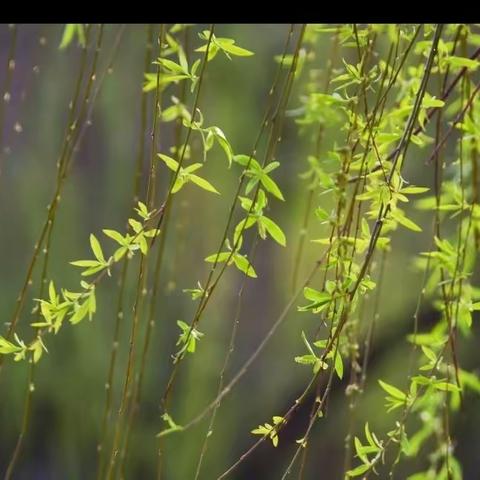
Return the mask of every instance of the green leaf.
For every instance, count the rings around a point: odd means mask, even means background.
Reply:
[[[328,220],[330,217],[329,213],[324,210],[323,208],[319,207],[317,207],[314,212],[315,216],[322,222]]]
[[[77,24],[77,30],[78,40],[79,44],[83,47],[85,47],[86,43],[85,33],[83,24]]]
[[[260,425],[256,428],[251,430],[251,433],[261,435],[267,435],[270,433],[270,429],[265,427],[261,425]]]
[[[86,301],[84,303],[79,306],[69,320],[72,324],[77,324],[85,318],[89,312],[89,303],[90,302]]]
[[[318,360],[318,357],[314,355],[310,354],[306,354],[302,356],[298,356],[294,357],[294,361],[297,363],[304,365],[315,365]]]
[[[236,252],[233,256],[233,260],[237,268],[248,276],[253,278],[257,278],[257,275],[254,269],[249,262],[246,257],[243,256],[237,253]]]
[[[203,333],[193,328],[182,320],[178,320],[177,323],[178,327],[182,330],[177,342],[177,345],[183,344],[184,345],[181,350],[177,353],[176,357],[177,361],[179,357],[185,351],[189,353],[195,353],[196,347],[196,341],[201,339],[204,335]]]
[[[306,299],[313,301],[320,302],[325,301],[329,301],[331,297],[329,293],[321,291],[316,290],[310,287],[305,287],[303,292]]]
[[[208,42],[204,45],[203,45],[195,50],[197,52],[206,52],[209,46],[207,61],[211,61],[216,55],[220,48],[215,41],[215,35],[209,33],[211,32],[205,29],[202,33],[199,33],[199,37]],[[210,37],[211,39],[210,46],[208,41]]]
[[[140,250],[143,255],[147,255],[148,251],[148,245],[144,235],[139,235],[137,238],[137,242],[140,248]]]
[[[233,156],[233,150],[224,133],[219,127],[214,126],[209,128],[209,133],[211,132],[221,147],[224,151],[227,157],[229,168],[231,167]]]
[[[436,355],[434,351],[428,347],[424,345],[421,346],[423,352],[428,359],[429,359],[434,365],[437,360],[437,359]]]
[[[261,221],[265,227],[267,231],[274,240],[282,246],[286,247],[286,239],[285,235],[279,226],[272,220],[267,217],[262,216]]]
[[[139,201],[137,202],[138,208],[135,208],[135,209],[139,215],[140,216],[144,219],[147,219],[149,215],[149,213],[147,207],[143,202]]]
[[[382,388],[390,395],[395,398],[399,400],[405,401],[407,397],[406,394],[397,388],[381,380],[377,380]]]
[[[260,425],[256,428],[250,431],[252,433],[258,435],[266,436],[270,436],[270,438],[274,447],[278,447],[278,435],[276,430],[276,426],[284,422],[284,418],[279,416],[274,416],[273,419],[274,426],[268,423],[264,423],[264,425]]]
[[[43,354],[43,352],[47,352],[48,354],[48,351],[40,336],[38,336],[36,340],[30,345],[29,345],[28,349],[33,352],[33,361],[34,363],[38,363]]]
[[[77,260],[79,261],[74,261],[70,262],[71,265],[81,267],[95,267],[99,266],[99,262],[95,260]]]
[[[164,58],[158,58],[156,62],[152,62],[163,66],[168,70],[169,70],[173,73],[181,74],[188,76],[188,68],[186,69],[182,67],[182,66],[171,60]]]
[[[216,38],[216,42],[220,47],[223,50],[233,55],[238,56],[251,56],[255,54],[250,51],[240,47],[236,46],[234,40],[223,38]]]
[[[161,91],[165,89],[169,84],[174,83],[178,83],[178,81],[184,80],[190,78],[190,76],[185,74],[180,75],[164,73],[158,78],[157,73],[145,73],[145,82],[143,86],[143,92],[149,92],[154,90],[158,87]]]
[[[250,162],[250,166],[255,162],[258,166],[258,162],[252,157],[248,155],[242,154],[236,154],[238,155],[234,155],[233,160],[241,165],[247,167]]]
[[[61,42],[59,48],[62,49],[66,48],[71,42],[73,40],[76,30],[76,24],[66,24],[63,34]]]
[[[362,464],[353,469],[346,472],[347,476],[352,477],[356,477],[361,475],[365,473],[371,468],[369,464]]]
[[[423,193],[429,191],[429,188],[425,187],[411,186],[400,189],[402,190],[399,191],[404,194],[418,194]]]
[[[102,250],[101,246],[97,238],[92,234],[90,236],[90,244],[93,252],[98,261],[102,263],[106,263]]]
[[[219,263],[227,261],[231,254],[230,252],[222,252],[217,255],[216,253],[205,258],[205,262],[215,263],[215,262]]]
[[[88,302],[89,318],[91,319],[93,314],[96,312],[96,296],[94,290],[89,296],[87,302]]]
[[[420,227],[411,220],[407,218],[397,210],[398,211],[391,211],[391,216],[399,223],[405,227],[413,231],[417,232],[421,232],[422,230]]]
[[[188,72],[188,62],[184,51],[182,47],[179,44],[178,49],[178,56],[181,67],[184,71]]]
[[[78,42],[81,46],[85,47],[85,37],[84,28],[83,24],[66,24],[59,47],[61,49],[65,49],[72,41],[76,33],[78,37]]]
[[[92,267],[86,270],[81,273],[82,276],[89,276],[97,273],[106,268],[107,268],[107,265],[105,264],[97,263],[99,264],[95,267]]]
[[[57,298],[53,281],[50,281],[49,284],[49,298],[51,303],[55,304],[57,300]]]
[[[358,437],[354,436],[354,443],[356,452],[358,457],[361,459],[364,464],[368,464],[369,462],[368,458],[364,451],[364,448],[361,442]]]
[[[218,194],[220,193],[215,189],[216,188],[212,185],[206,180],[196,175],[192,174],[190,174],[188,178],[194,183],[203,189],[210,192]]]
[[[284,418],[280,416],[273,416],[272,418],[274,425],[278,425],[284,422]]]
[[[114,230],[107,229],[103,229],[103,233],[114,240],[121,245],[125,245],[126,243],[126,241],[124,237],[118,232]]]
[[[279,199],[283,201],[285,200],[282,193],[277,185],[271,178],[266,175],[261,175],[260,180],[265,189],[270,193]]]
[[[434,333],[418,333],[415,335],[411,334],[407,336],[407,340],[412,343],[419,345],[424,345],[428,346],[441,345],[444,343],[442,336]]]
[[[130,218],[128,221],[129,224],[137,235],[138,234],[142,231],[142,227],[143,228],[141,223],[134,219]]]
[[[173,186],[172,190],[172,194],[176,193],[177,192],[185,185],[186,181],[187,180],[183,177],[178,176]]]
[[[143,235],[148,238],[152,238],[158,235],[160,235],[159,234],[161,230],[159,229],[157,229],[153,228],[155,229],[150,229],[146,231],[144,229]]]
[[[23,349],[22,348],[10,342],[2,336],[0,336],[0,354],[10,354],[21,351]]]
[[[459,392],[461,391],[458,386],[448,382],[442,381],[440,381],[433,384],[434,388],[441,391],[455,392]]]
[[[186,332],[188,333],[190,329],[190,326],[185,322],[181,320],[177,320],[177,324],[181,330],[185,333]]]
[[[203,164],[199,163],[194,163],[190,165],[183,169],[184,173],[192,173],[196,171],[201,168],[202,168]]]
[[[365,435],[368,442],[371,446],[376,446],[377,444],[374,440],[372,436],[370,431],[368,422],[366,422],[365,425],[364,429],[365,431]]]
[[[280,166],[280,162],[276,161],[274,161],[270,163],[263,169],[263,173],[266,174],[268,174],[272,172],[272,171],[276,169]]]
[[[51,326],[51,324],[47,322],[35,322],[30,324],[32,327],[39,328],[43,328]]]
[[[429,480],[429,479],[426,472],[418,472],[414,474],[409,476],[407,479],[408,480]]]
[[[335,356],[335,370],[339,378],[341,379],[343,378],[344,368],[343,361],[341,356],[338,350]]]
[[[175,171],[177,171],[179,165],[177,161],[176,161],[172,158],[164,154],[158,153],[160,154],[157,154],[160,158],[167,166],[170,170]]]
[[[426,95],[422,102],[422,107],[425,108],[442,108],[445,104],[445,102],[439,99],[437,99],[433,97],[428,97]]]
[[[478,60],[462,57],[455,56],[451,56],[445,59],[445,61],[453,67],[458,68],[465,68],[473,70],[479,67],[480,63]]]
[[[115,262],[117,262],[121,260],[129,250],[128,247],[124,246],[122,246],[115,251],[113,257]]]

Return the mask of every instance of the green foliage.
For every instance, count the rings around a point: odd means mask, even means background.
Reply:
[[[224,133],[219,127],[215,126],[207,127],[203,127],[204,120],[200,110],[197,109],[199,120],[193,122],[190,115],[183,115],[183,124],[187,127],[199,133],[202,139],[203,153],[203,161],[205,162],[207,158],[207,153],[213,146],[215,142],[222,148],[227,158],[229,167],[231,166],[233,157],[233,150]]]
[[[105,273],[111,275],[110,268],[128,254],[131,258],[137,250],[146,255],[148,251],[147,239],[158,235],[159,230],[146,228],[146,223],[155,216],[156,211],[149,211],[144,203],[138,202],[137,212],[142,219],[144,224],[130,217],[129,222],[132,232],[123,235],[114,230],[104,230],[105,234],[121,246],[109,257],[105,258],[101,244],[95,235],[90,234],[90,247],[96,260],[81,260],[69,262],[73,265],[83,269],[81,276],[97,275],[92,282],[80,281],[81,291],[73,291],[63,288],[58,291],[53,281],[50,281],[48,291],[48,299],[37,299],[40,310],[41,321],[32,322],[31,326],[38,329],[39,334],[27,345],[15,334],[17,345],[13,344],[4,338],[0,336],[0,354],[8,355],[13,354],[16,361],[26,359],[27,351],[32,351],[33,359],[35,363],[39,361],[43,353],[47,351],[41,336],[44,332],[57,334],[67,319],[71,325],[76,325],[86,318],[92,320],[97,308],[96,297],[96,285],[102,278]]]
[[[82,272],[82,276],[89,276],[99,272],[105,269],[108,271],[110,264],[105,260],[102,249],[98,240],[92,233],[90,236],[90,244],[96,260],[81,260],[70,262],[72,265],[77,266],[83,268],[87,267],[87,269]]]
[[[247,168],[244,173],[250,179],[247,184],[245,190],[246,194],[249,194],[256,185],[260,182],[264,189],[275,197],[283,201],[285,200],[279,187],[269,175],[274,170],[280,166],[280,163],[275,161],[263,167],[253,158],[246,155],[234,155],[234,161]]]
[[[379,380],[380,386],[389,394],[386,398],[387,402],[386,407],[387,405],[387,413],[395,409],[406,405],[408,401],[408,396],[398,388],[383,381]]]
[[[374,433],[370,431],[368,421],[364,427],[367,444],[362,444],[361,440],[357,437],[354,438],[354,442],[356,455],[361,461],[362,463],[353,469],[346,472],[347,477],[357,477],[367,472],[373,468],[383,452],[384,448],[382,442],[378,440],[378,439]]]
[[[272,416],[272,424],[266,422],[262,425],[260,425],[256,428],[250,432],[256,435],[261,435],[265,437],[269,437],[271,440],[274,447],[277,447],[279,442],[278,432],[278,428],[284,423],[283,417],[279,416]]]
[[[182,435],[206,417],[210,418],[194,478],[200,478],[202,464],[222,402],[248,371],[262,372],[261,354],[288,317],[287,336],[303,344],[282,343],[282,355],[275,354],[273,365],[283,373],[286,366],[309,377],[303,389],[295,382],[295,398],[282,392],[282,400],[292,399],[282,414],[250,431],[260,437],[219,479],[229,476],[267,438],[277,448],[280,432],[308,402],[309,418],[282,480],[293,472],[295,462],[302,458],[299,472],[307,472],[314,429],[331,407],[338,414],[330,395],[345,392],[350,418],[344,420],[345,452],[343,477],[459,480],[463,477],[455,421],[466,396],[480,396],[480,381],[470,356],[480,304],[476,262],[480,243],[480,108],[477,93],[480,36],[476,25],[386,25],[354,24],[289,26],[283,54],[272,40],[271,68],[275,68],[251,154],[237,154],[235,146],[251,140],[234,129],[244,121],[242,92],[230,92],[240,103],[222,105],[224,86],[213,83],[218,78],[232,80],[231,74],[256,78],[244,57],[255,55],[231,38],[217,35],[218,27],[177,24],[148,27],[145,60],[136,80],[142,114],[139,152],[134,177],[134,212],[124,231],[103,228],[104,237],[90,233],[88,254],[70,262],[80,277],[79,286],[66,289],[57,270],[50,281],[49,257],[57,209],[77,144],[90,120],[94,101],[116,55],[104,57],[103,25],[66,24],[59,48],[63,50],[75,43],[84,48],[75,97],[69,105],[69,118],[45,225],[31,261],[7,333],[0,337],[0,357],[29,362],[30,374],[19,446],[27,430],[34,368],[64,325],[85,324],[96,316],[101,282],[111,277],[118,283],[117,308],[107,381],[102,438],[98,445],[99,479],[132,475],[126,466],[142,398],[144,375],[151,367],[148,352],[152,345],[166,349],[160,352],[160,423],[165,423],[158,436],[159,478],[165,457],[181,478],[191,475],[176,457],[170,460],[169,433],[182,433],[181,441],[195,442],[197,435]],[[238,370],[228,372],[241,335],[237,335],[250,288],[259,289],[254,301],[283,303],[283,308],[268,304],[250,311],[274,315],[264,337],[256,339],[258,329],[249,329],[247,357]],[[201,375],[218,376],[218,387],[205,407],[189,421],[176,424],[169,412],[187,412],[177,378],[192,380],[182,371],[187,358],[194,381],[210,386]],[[406,322],[414,320],[402,342],[401,361],[395,363],[395,378],[403,379],[401,389],[391,383],[389,372],[378,374],[375,349],[379,344],[388,369],[395,350],[383,343],[393,321]],[[225,318],[218,335],[203,339],[219,311]],[[256,254],[272,263],[273,277],[261,278],[260,262]],[[20,330],[17,325],[33,297],[32,321]],[[413,286],[403,284],[403,274],[413,266],[419,283]],[[28,291],[43,257],[38,295]],[[170,321],[179,290],[182,320]],[[225,110],[234,118],[229,125],[210,117]],[[15,59],[12,46],[5,83],[6,94]],[[229,62],[210,65],[209,61],[222,56],[239,63],[233,71]],[[122,378],[116,369],[125,362],[123,390],[111,385]],[[216,202],[214,207],[192,205],[190,193],[195,200]],[[125,310],[132,313],[127,329],[121,322]],[[399,307],[399,290],[406,288],[405,305]],[[178,274],[192,275],[184,289]],[[91,32],[98,32],[90,60]],[[262,402],[261,388],[248,401]],[[113,414],[116,395],[121,397],[117,416]],[[208,161],[208,179],[199,174]],[[214,165],[216,148],[223,163]],[[153,334],[156,323],[161,327],[158,339]],[[425,323],[423,312],[435,311]]]
[[[206,179],[192,173],[203,167],[202,163],[196,163],[184,168],[179,166],[179,163],[170,157],[164,154],[158,154],[161,160],[165,163],[168,168],[174,172],[178,172],[175,182],[172,188],[172,193],[178,192],[186,183],[191,182],[205,190],[213,193],[220,194]]]
[[[228,250],[217,254],[210,255],[205,258],[205,261],[211,263],[221,263],[226,262],[228,266],[234,264],[236,268],[248,276],[253,278],[257,278],[257,275],[253,267],[250,263],[246,256],[239,253],[242,243],[241,236],[238,241],[235,250],[231,245],[227,238],[226,245]]]
[[[263,190],[259,189],[255,203],[250,199],[246,197],[239,197],[240,199],[241,207],[248,212],[247,217],[238,223],[235,229],[234,240],[236,242],[242,232],[247,229],[257,224],[258,233],[262,239],[266,239],[267,233],[271,236],[272,239],[282,246],[286,247],[286,236],[282,230],[274,221],[263,214],[265,208],[267,204],[267,198]]]
[[[168,427],[164,430],[158,433],[157,436],[159,438],[170,434],[175,432],[179,432],[183,430],[183,427],[175,423],[172,418],[169,414],[165,412],[162,416],[161,418],[167,423]]]
[[[0,336],[0,354],[7,355],[14,354],[14,360],[17,361],[24,360],[27,352],[28,348],[22,340],[15,334],[15,338],[16,344],[13,343],[4,338],[5,337]]]
[[[227,58],[231,60],[231,55],[244,57],[253,55],[254,53],[248,50],[235,45],[235,40],[230,38],[217,37],[213,34],[211,36],[211,43],[208,54],[208,61],[210,61],[216,56],[218,52],[222,52]],[[197,52],[206,52],[209,38],[210,38],[210,31],[206,30],[198,35],[201,39],[208,42],[194,50]]]
[[[315,374],[322,369],[328,369],[328,364],[322,361],[318,355],[316,354],[308,341],[304,332],[302,332],[302,339],[306,346],[309,353],[305,355],[301,356],[295,356],[295,362],[304,365],[312,365],[313,369],[313,373]]]
[[[158,87],[162,90],[172,83],[177,83],[182,80],[190,80],[190,88],[193,93],[199,78],[196,74],[201,62],[200,58],[196,60],[190,68],[186,56],[181,46],[177,47],[178,62],[165,58],[159,58],[153,63],[162,66],[163,70],[160,74],[154,73],[145,73],[145,83],[143,87],[143,92],[148,92],[154,90]]]
[[[86,42],[85,35],[85,29],[83,24],[66,24],[64,30],[59,48],[64,49],[68,47],[72,42],[75,37],[77,37],[77,41],[80,46],[85,47]]]
[[[196,342],[200,340],[204,335],[204,334],[180,320],[178,320],[177,324],[181,331],[181,333],[177,341],[177,345],[181,345],[181,349],[177,353],[175,357],[178,358],[184,354],[185,352],[190,353],[195,353],[196,347]]]

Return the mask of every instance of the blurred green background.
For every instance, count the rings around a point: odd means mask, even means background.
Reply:
[[[80,59],[80,49],[74,45],[59,51],[63,25],[18,25],[10,101],[4,103],[0,185],[0,319],[8,323],[53,192],[56,167]],[[122,229],[130,213],[134,169],[139,142],[146,26],[127,25],[111,73],[107,74],[93,106],[91,126],[86,129],[65,184],[52,241],[49,277],[65,288],[76,288],[80,273],[67,262],[88,256],[90,232],[102,238],[101,228]],[[21,479],[91,479],[96,475],[96,450],[104,402],[104,390],[118,294],[118,270],[98,288],[98,312],[91,323],[86,321],[47,339],[48,352],[37,368],[30,426],[15,477]],[[178,336],[177,319],[191,320],[195,305],[182,290],[205,280],[209,266],[202,260],[217,249],[240,173],[236,165],[229,170],[222,150],[215,146],[202,173],[221,191],[221,198],[187,185],[174,203],[156,319],[140,413],[133,433],[126,478],[155,479],[156,434],[163,428],[159,406]],[[315,316],[292,309],[288,318],[250,371],[221,404],[201,478],[216,479],[255,439],[249,431],[289,407],[309,379],[310,370],[292,361],[305,350],[299,333],[315,331]],[[274,174],[287,202],[270,201],[269,216],[277,221],[287,235],[286,249],[270,241],[259,244],[254,263],[259,279],[248,280],[242,302],[237,343],[226,378],[230,378],[255,349],[290,298],[293,260],[307,197],[305,184],[298,175],[307,169],[306,157],[311,149],[308,137],[299,137],[294,120],[287,118],[277,156],[282,166]],[[258,131],[276,67],[273,57],[282,53],[289,25],[217,25],[216,35],[235,38],[239,45],[255,52],[254,57],[227,59],[221,55],[208,65],[200,105],[206,124],[221,127],[237,153],[249,153]],[[409,347],[404,337],[412,328],[412,316],[423,276],[413,269],[414,254],[429,249],[430,235],[401,230],[394,234],[392,253],[388,256],[380,310],[368,375],[368,387],[356,413],[357,433],[367,418],[373,431],[383,433],[394,425],[395,413],[383,414],[384,395],[377,385],[378,377],[405,387]],[[171,414],[178,423],[188,420],[214,398],[237,304],[242,275],[229,268],[198,328],[205,333],[194,356],[185,360],[175,391]],[[343,470],[344,440],[349,420],[345,390],[348,372],[342,382],[335,380],[326,417],[313,430],[306,479],[337,479]],[[0,379],[0,472],[5,470],[21,425],[28,364],[8,361]],[[309,402],[281,434],[277,450],[267,442],[231,476],[237,479],[279,479],[304,429],[310,409]],[[480,479],[480,412],[478,400],[469,396],[453,423],[457,456],[463,463],[465,479]],[[208,419],[185,434],[169,436],[166,445],[168,479],[192,479]],[[405,177],[417,185],[431,185],[432,173],[425,168],[421,152],[411,149]],[[115,404],[124,369],[127,338],[134,290],[132,275],[127,294]],[[0,25],[0,86],[4,81],[13,28]],[[98,72],[103,72],[120,26],[106,25]],[[21,319],[20,335],[31,338],[30,315],[38,289],[38,266],[31,293]],[[471,368],[479,368],[477,339],[463,340],[461,363]],[[316,61],[323,70],[331,41],[327,35],[319,38]],[[308,242],[300,279],[319,255],[318,247]],[[167,151],[174,141],[172,128],[161,128],[158,150]],[[399,470],[399,479],[425,465],[421,455]],[[426,307],[421,311],[421,326],[431,325],[437,314]],[[167,168],[159,164],[159,192],[164,192],[168,181]],[[303,76],[292,93],[289,108],[298,108]],[[328,132],[325,149],[342,140],[341,132]],[[190,45],[201,45],[197,35],[206,25],[191,27]],[[177,91],[174,86],[163,93],[164,106]],[[413,212],[412,218],[429,225],[430,217]],[[315,238],[322,229],[313,222],[309,238]],[[149,109],[155,98],[151,92],[148,99]],[[198,136],[191,146],[198,151]],[[144,140],[149,147],[149,128]]]

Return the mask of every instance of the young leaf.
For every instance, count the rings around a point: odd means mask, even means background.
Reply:
[[[125,238],[118,232],[114,230],[108,229],[103,229],[103,233],[114,240],[121,245],[125,245],[126,243]]]
[[[397,210],[391,212],[391,216],[402,225],[407,228],[413,231],[417,232],[421,232],[422,230],[420,227],[411,220],[406,217]]]
[[[189,179],[194,183],[205,190],[209,191],[213,193],[219,194],[219,192],[215,189],[216,188],[212,185],[206,180],[196,175],[192,174],[189,174]]]
[[[390,395],[395,398],[399,400],[404,401],[407,399],[406,394],[397,388],[381,380],[378,380],[381,387]]]
[[[175,172],[176,171],[177,171],[179,165],[177,161],[176,161],[172,158],[164,154],[158,153],[157,155],[159,156],[162,161],[166,164],[169,169]]]
[[[17,346],[14,344],[10,342],[2,336],[0,336],[0,354],[10,354],[21,351],[22,349],[23,348]]]
[[[369,464],[361,464],[355,468],[346,472],[347,476],[350,477],[356,477],[361,475],[365,473],[371,468]]]
[[[243,256],[239,254],[235,253],[233,256],[233,260],[237,268],[248,276],[253,278],[257,278],[257,275],[254,269],[249,262],[246,257]]]
[[[105,259],[102,251],[101,246],[97,238],[92,234],[90,236],[90,242],[92,250],[95,256],[99,262],[104,263],[105,263]]]
[[[335,360],[334,364],[335,370],[339,378],[342,379],[343,377],[344,368],[343,363],[342,356],[341,358],[340,352],[337,351],[336,355],[335,356]]]
[[[261,221],[265,227],[267,231],[274,240],[282,246],[286,247],[286,239],[285,235],[281,229],[277,224],[267,217],[262,216]]]
[[[260,180],[265,189],[270,193],[279,199],[283,201],[285,200],[282,193],[277,185],[271,178],[266,175],[261,175]]]
[[[250,56],[254,55],[254,53],[246,49],[239,47],[234,44],[234,40],[230,39],[222,38],[216,38],[216,41],[222,50],[236,56]]]
[[[85,45],[85,35],[84,28],[83,24],[66,24],[62,37],[62,39],[59,48],[64,50],[71,42],[76,34],[78,38],[78,42],[83,48]]]
[[[217,255],[218,254],[213,254],[205,258],[205,261],[211,263],[217,262],[218,263],[225,262],[231,256],[230,252],[222,252]]]

